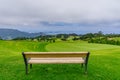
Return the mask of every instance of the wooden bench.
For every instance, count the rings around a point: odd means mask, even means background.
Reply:
[[[81,64],[82,68],[84,64],[85,69],[85,73],[87,73],[87,67],[89,55],[91,53],[87,52],[24,52],[22,53],[24,60],[25,64],[26,74],[28,74],[28,64],[30,64],[30,68],[32,68],[32,64],[62,64],[66,63],[71,64],[69,63],[77,64]]]

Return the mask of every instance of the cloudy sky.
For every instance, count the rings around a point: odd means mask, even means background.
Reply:
[[[17,29],[22,31],[33,32],[55,31],[74,32],[86,33],[91,32],[103,31],[105,33],[120,33],[120,0],[0,0],[0,28],[8,28]]]

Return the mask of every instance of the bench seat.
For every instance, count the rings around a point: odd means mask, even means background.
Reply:
[[[70,58],[30,58],[28,61],[29,64],[38,64],[36,63],[40,64],[38,63],[45,64],[51,64],[51,63],[55,64],[59,63],[57,64],[62,63],[75,63],[73,64],[78,63],[85,63],[85,60],[83,58],[79,58],[74,57]]]

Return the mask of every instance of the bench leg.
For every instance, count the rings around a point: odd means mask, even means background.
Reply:
[[[28,68],[27,57],[26,59],[25,55],[23,51],[22,53],[24,60],[25,66],[26,74],[28,74]]]
[[[27,63],[25,67],[26,69],[26,74],[28,74],[28,65]]]
[[[83,68],[83,62],[81,65],[81,68]]]
[[[87,74],[87,64],[85,64],[85,74]]]
[[[30,69],[32,69],[32,64],[30,64]]]
[[[85,74],[87,74],[87,67],[89,55],[91,53],[88,52],[85,62]]]

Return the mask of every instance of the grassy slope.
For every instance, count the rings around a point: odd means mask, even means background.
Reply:
[[[26,51],[46,51],[44,47],[46,47],[44,46],[48,44],[46,43],[33,42],[21,41],[0,41],[0,80],[26,80],[35,79],[31,76],[26,76],[25,73],[24,67],[23,58],[21,54],[21,52]]]
[[[118,46],[99,44],[89,44],[85,42],[80,41],[76,42],[61,42],[51,43],[47,45],[47,43],[31,42],[21,41],[0,41],[0,80],[39,80],[120,80],[119,75],[120,77],[120,67],[119,69],[120,63],[119,65],[120,59],[120,47]],[[89,62],[88,73],[89,71],[88,75],[85,75],[83,74],[84,70],[82,69],[81,68],[79,64],[61,64],[51,65],[53,64],[47,65],[49,64],[43,65],[37,64],[33,65],[33,69],[31,71],[30,69],[30,74],[26,76],[25,73],[24,65],[23,60],[21,53],[23,51],[90,51],[91,53]],[[45,47],[46,45],[46,49]]]
[[[72,80],[77,80],[75,79],[80,80],[120,80],[120,67],[119,69],[120,65],[120,46],[109,45],[101,44],[89,44],[85,42],[77,41],[79,42],[64,42],[54,43],[47,45],[47,50],[52,51],[90,51],[91,53],[89,62],[89,66],[88,70],[89,70],[88,76],[85,76],[79,72],[82,72],[77,70],[79,70],[79,64],[78,66],[77,64],[75,69],[72,69],[76,66],[73,65],[73,67],[68,65],[67,68],[67,69],[69,68],[70,69],[69,73],[65,73],[65,75],[63,72],[64,76],[64,77],[68,78],[68,77]],[[73,73],[74,70],[74,75]]]

